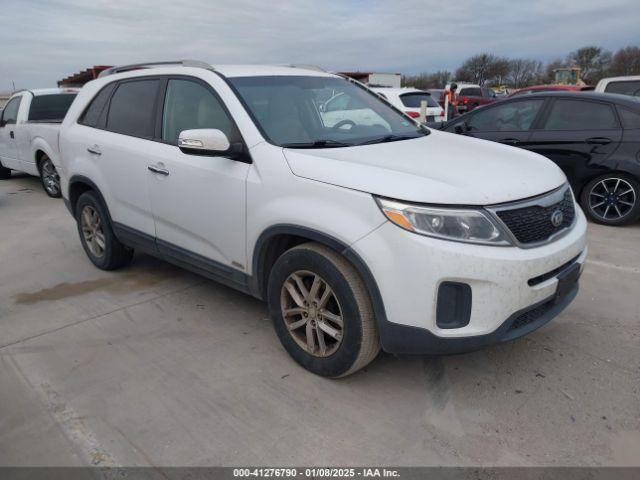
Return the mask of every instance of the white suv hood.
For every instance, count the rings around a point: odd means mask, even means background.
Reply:
[[[495,143],[433,130],[430,135],[416,139],[353,147],[322,149],[284,149],[285,156],[293,173],[297,176],[395,199],[424,203],[468,205],[488,205],[527,198],[555,189],[566,181],[565,175],[554,163],[539,155],[524,150]]]

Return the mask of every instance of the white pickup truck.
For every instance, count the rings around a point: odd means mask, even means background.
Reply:
[[[41,178],[43,188],[48,195],[56,198],[61,196],[60,181],[56,166],[59,165],[58,136],[60,125],[67,111],[78,93],[78,89],[54,89],[25,90],[15,93],[9,100],[0,114],[0,179],[8,179],[11,175],[11,170],[21,171]]]

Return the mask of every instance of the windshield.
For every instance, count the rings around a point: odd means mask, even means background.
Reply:
[[[316,148],[350,146],[363,143],[374,143],[415,138],[428,134],[428,130],[422,128],[370,92],[342,78],[306,76],[261,76],[229,78],[263,135],[273,144],[285,147]]]

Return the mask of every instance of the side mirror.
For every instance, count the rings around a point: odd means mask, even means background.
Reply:
[[[178,146],[184,153],[208,155],[221,155],[228,152],[231,145],[226,135],[221,130],[215,129],[193,129],[191,130],[185,130],[180,132],[178,140]]]
[[[319,112],[323,113],[324,111],[325,113],[325,107],[326,109],[325,105],[327,104],[323,103],[320,103],[318,106]]]
[[[221,156],[246,163],[251,163],[251,158],[246,150],[243,142],[238,142],[230,143],[225,133],[217,129],[192,129],[179,132],[178,146],[183,153],[194,155],[215,156]]]

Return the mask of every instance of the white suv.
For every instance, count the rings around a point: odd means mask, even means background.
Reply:
[[[91,261],[101,269],[114,269],[130,263],[134,249],[149,253],[266,300],[279,338],[290,355],[305,368],[322,376],[339,377],[356,371],[374,359],[380,348],[392,353],[435,354],[465,351],[519,337],[543,325],[567,306],[575,296],[586,253],[586,222],[560,169],[542,156],[499,144],[433,131],[416,123],[357,82],[331,74],[292,67],[254,66],[210,66],[196,61],[114,68],[82,89],[64,121],[60,137],[63,196],[77,222],[81,242]],[[347,104],[357,110],[368,109],[373,122],[360,123],[361,113],[325,124],[322,104],[339,93],[349,98]]]

